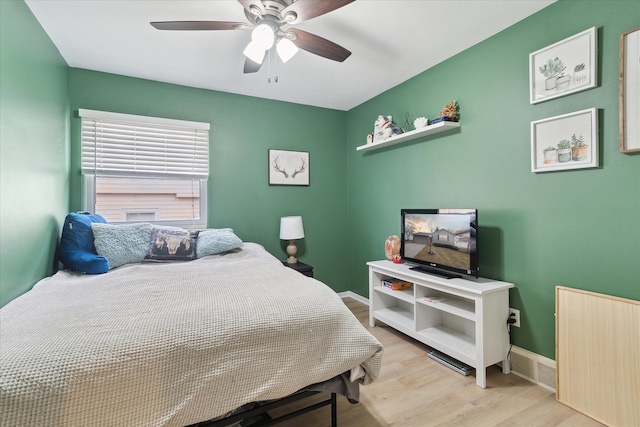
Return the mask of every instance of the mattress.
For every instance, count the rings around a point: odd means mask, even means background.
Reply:
[[[85,275],[68,271],[60,271],[36,284],[33,289],[0,309],[0,426],[67,426],[71,425],[138,426],[183,426],[222,416],[248,402],[281,398],[309,385],[322,382],[347,372],[351,380],[366,385],[378,377],[383,347],[357,320],[334,291],[324,284],[284,266],[257,243],[244,243],[241,249],[188,262],[128,264],[100,275]]]

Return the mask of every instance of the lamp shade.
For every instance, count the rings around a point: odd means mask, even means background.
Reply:
[[[258,44],[263,50],[267,50],[271,48],[274,44],[275,40],[275,35],[274,30],[271,25],[264,22],[255,27],[252,33],[252,41]]]
[[[304,238],[304,232],[302,218],[301,216],[288,216],[281,218],[280,227],[280,239],[285,240],[291,240]]]
[[[283,37],[276,45],[276,49],[279,56],[283,63],[286,63],[290,59],[297,53],[299,49],[295,45],[293,42]]]
[[[265,51],[260,45],[253,41],[251,41],[248,45],[243,52],[245,56],[254,62],[258,64],[262,64],[265,56]]]

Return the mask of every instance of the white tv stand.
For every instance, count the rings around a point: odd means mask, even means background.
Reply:
[[[481,278],[470,280],[457,278],[448,279],[433,275],[410,270],[408,264],[395,264],[388,260],[368,262],[369,270],[369,320],[371,327],[375,326],[376,319],[419,341],[476,369],[476,383],[479,387],[486,388],[486,368],[502,361],[502,372],[506,374],[510,372],[509,364],[507,360],[509,341],[506,323],[509,311],[508,302],[508,290],[515,284]],[[380,285],[381,280],[391,278],[405,280],[414,284],[411,290],[392,290]],[[437,296],[444,299],[438,302],[430,302],[423,299],[428,296]]]

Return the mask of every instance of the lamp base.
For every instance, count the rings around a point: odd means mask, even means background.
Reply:
[[[297,252],[297,247],[295,244],[295,240],[290,240],[288,245],[287,248],[287,253],[289,256],[287,260],[288,265],[289,264],[293,264],[297,263],[297,259],[295,256]]]

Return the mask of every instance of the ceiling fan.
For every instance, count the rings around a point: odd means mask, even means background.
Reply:
[[[351,52],[339,45],[321,37],[299,29],[290,28],[282,29],[285,24],[293,25],[325,14],[349,4],[356,0],[238,0],[244,8],[244,12],[249,23],[241,22],[211,21],[166,21],[149,23],[158,30],[196,31],[201,30],[239,30],[252,29],[252,39],[243,53],[246,57],[244,65],[244,73],[253,73],[259,70],[270,49],[275,45],[278,55],[282,61],[286,62],[297,53],[299,49],[336,61],[342,62],[350,56]]]

